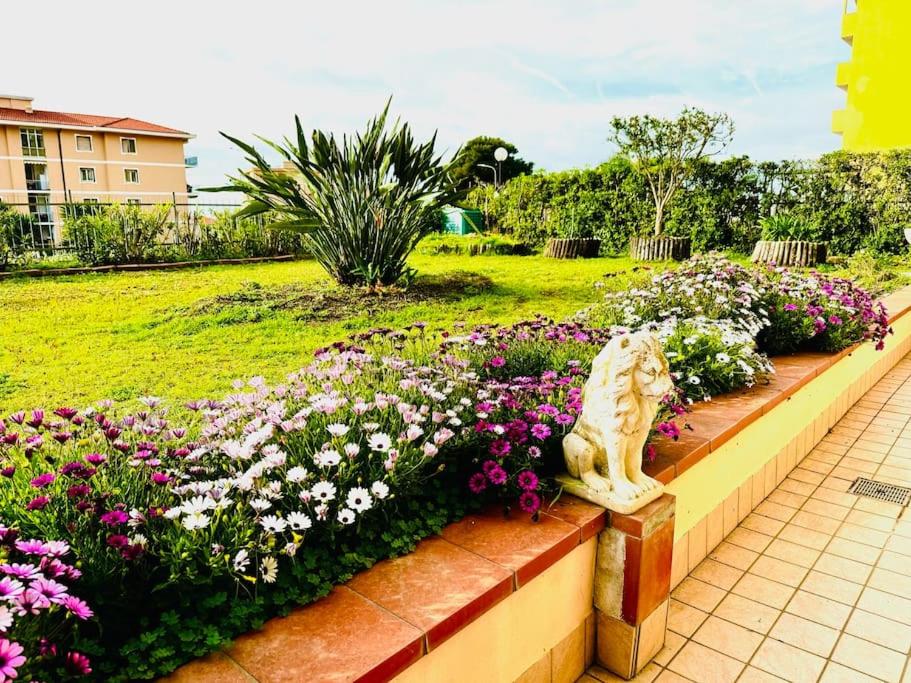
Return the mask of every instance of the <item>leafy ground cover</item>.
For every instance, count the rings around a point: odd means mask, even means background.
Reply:
[[[212,267],[182,271],[104,274],[0,281],[0,413],[31,406],[80,405],[106,398],[121,400],[153,394],[181,401],[228,392],[232,380],[254,372],[273,382],[305,364],[314,349],[374,326],[403,327],[418,319],[440,329],[460,320],[468,324],[517,321],[541,312],[557,319],[566,318],[598,297],[591,287],[609,273],[623,273],[635,267],[627,258],[611,258],[566,262],[540,257],[490,256],[414,256],[409,263],[421,273],[411,293],[367,296],[346,294],[327,283],[325,274],[315,261]]]

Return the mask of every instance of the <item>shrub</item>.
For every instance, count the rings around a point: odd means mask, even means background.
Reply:
[[[220,190],[244,192],[251,200],[238,216],[254,216],[274,211],[283,219],[272,226],[305,233],[309,250],[321,265],[341,284],[392,285],[407,273],[406,259],[421,239],[437,229],[439,210],[460,196],[440,158],[434,155],[435,137],[416,145],[408,125],[397,122],[387,128],[388,105],[380,115],[369,122],[364,133],[337,141],[334,135],[315,130],[309,146],[300,123],[296,117],[296,141],[287,140],[282,144],[269,143],[294,169],[276,169],[252,146],[225,135],[245,152],[255,170],[243,173]]]
[[[462,236],[439,234],[432,234],[421,240],[416,249],[417,253],[428,255],[442,255],[451,254],[472,256],[483,255],[527,255],[532,253],[529,246],[510,237],[493,234],[482,234]]]
[[[67,208],[64,219],[63,238],[76,252],[82,262],[95,265],[108,264],[141,263],[155,260],[156,251],[168,225],[170,209],[166,204],[151,208],[131,205],[90,206],[74,205]]]
[[[26,217],[0,201],[0,271],[7,269],[11,264],[25,256],[26,246],[23,231],[23,221]]]
[[[217,211],[211,216],[189,215],[175,228],[175,238],[181,250],[188,258],[203,259],[262,257],[304,253],[303,236],[286,231],[269,230],[265,226],[265,217],[238,217],[229,211]]]
[[[789,213],[778,213],[765,218],[760,221],[762,239],[773,241],[813,241],[819,229],[806,220]]]

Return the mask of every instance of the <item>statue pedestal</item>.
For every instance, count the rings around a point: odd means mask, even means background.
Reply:
[[[607,526],[599,535],[595,571],[594,602],[596,617],[596,660],[599,665],[626,679],[634,678],[664,646],[670,590],[671,567],[673,551],[675,500],[672,495],[664,495],[631,514],[610,513]]]
[[[564,473],[555,477],[556,481],[562,486],[565,492],[604,507],[613,512],[621,514],[632,514],[655,500],[659,499],[664,493],[663,485],[659,484],[653,489],[648,491],[633,499],[621,498],[617,497],[613,490],[606,492],[601,492],[593,490],[582,481]]]

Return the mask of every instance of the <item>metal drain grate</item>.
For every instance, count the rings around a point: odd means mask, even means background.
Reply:
[[[864,478],[857,478],[848,490],[848,493],[871,498],[897,504],[903,506],[907,505],[911,499],[911,488],[880,482]]]

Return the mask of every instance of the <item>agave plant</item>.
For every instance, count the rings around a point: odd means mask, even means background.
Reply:
[[[810,222],[790,213],[776,213],[764,218],[760,222],[762,239],[776,241],[799,240],[812,240],[817,230],[816,226]]]
[[[315,258],[340,284],[362,284],[371,288],[395,283],[410,273],[405,260],[420,240],[439,226],[439,209],[459,196],[446,165],[434,151],[436,133],[428,142],[417,144],[407,123],[397,120],[387,127],[388,103],[380,115],[368,122],[365,132],[340,138],[315,130],[309,145],[299,118],[295,116],[296,142],[286,138],[282,144],[259,138],[279,153],[287,163],[281,168],[275,168],[251,145],[223,133],[226,138],[241,148],[254,168],[230,179],[229,185],[211,190],[243,191],[250,199],[238,216],[270,214],[280,217],[271,227],[303,233]]]

